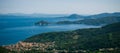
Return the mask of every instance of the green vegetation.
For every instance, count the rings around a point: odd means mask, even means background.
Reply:
[[[75,51],[84,50],[90,52],[94,53],[93,52],[97,53],[95,52],[100,52],[99,49],[104,49],[103,53],[104,52],[107,51],[109,53],[109,49],[112,48],[112,52],[114,53],[115,51],[115,53],[120,52],[120,22],[119,22],[117,23],[116,23],[104,26],[105,27],[98,28],[82,29],[80,29],[72,31],[56,32],[52,32],[39,34],[26,39],[26,40],[23,41],[26,42],[42,42],[40,43],[49,42],[55,42],[55,46],[51,48],[46,49],[49,51],[50,51],[54,49],[56,50],[60,50]]]
[[[1,45],[0,47],[0,53],[13,53],[13,51],[7,50],[9,49],[3,48]]]

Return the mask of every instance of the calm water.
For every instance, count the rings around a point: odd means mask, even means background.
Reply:
[[[24,40],[24,39],[34,35],[36,34],[49,32],[58,31],[63,31],[72,30],[86,28],[91,28],[100,27],[98,26],[93,26],[80,24],[76,24],[64,25],[56,25],[42,26],[35,26],[34,23],[41,20],[45,20],[50,22],[54,22],[64,20],[71,20],[69,19],[65,19],[61,18],[63,19],[59,18],[12,18],[14,19],[10,18],[12,19],[5,18],[1,18],[0,21],[0,30],[1,28],[0,33],[0,45],[14,44],[15,43],[19,41]]]

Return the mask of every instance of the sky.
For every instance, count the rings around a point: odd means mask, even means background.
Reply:
[[[120,0],[0,0],[0,13],[24,13],[26,14],[39,13],[55,14],[71,14],[75,13],[80,14],[94,14],[103,13],[107,13],[120,12]]]

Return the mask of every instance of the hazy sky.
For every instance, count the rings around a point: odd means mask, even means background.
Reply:
[[[120,0],[0,0],[0,13],[40,13],[55,14],[70,14],[74,13],[81,14],[94,14],[98,13],[111,12],[109,13],[116,12],[120,12]]]

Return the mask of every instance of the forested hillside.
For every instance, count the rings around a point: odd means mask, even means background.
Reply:
[[[116,23],[104,26],[100,28],[96,28],[84,29],[80,29],[72,31],[56,32],[52,32],[40,34],[36,35],[26,39],[26,40],[23,41],[26,42],[42,42],[40,43],[49,42],[55,42],[55,46],[51,48],[48,49],[50,50],[54,49],[59,50],[66,50],[70,51],[79,50],[91,50],[89,51],[93,50],[97,50],[103,48],[110,48],[119,49],[120,47],[120,22]]]

